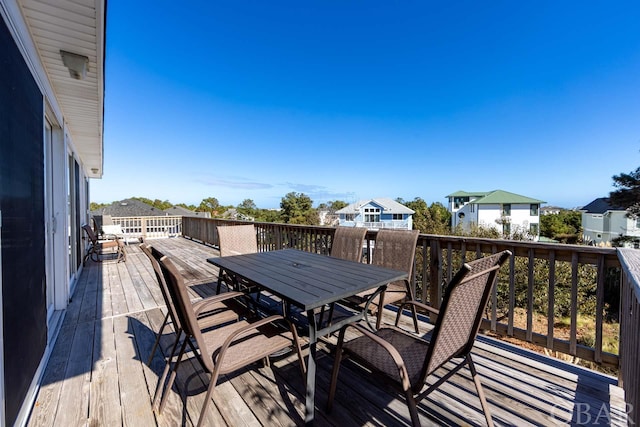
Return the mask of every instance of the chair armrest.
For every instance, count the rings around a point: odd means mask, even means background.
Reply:
[[[197,302],[193,304],[194,313],[196,317],[204,312],[211,310],[213,305],[217,304],[224,301],[246,295],[242,292],[226,292],[221,294],[220,294],[206,298]]]
[[[411,301],[406,301],[400,304],[399,311],[403,309],[405,305],[412,305],[418,307],[436,315],[440,314],[439,313],[439,310],[421,302],[413,300],[409,300]]]
[[[348,324],[344,326],[344,329],[351,327],[356,329],[373,342],[383,348],[393,360],[396,365],[400,379],[401,379],[404,390],[409,390],[411,387],[407,370],[403,359],[399,352],[392,344],[370,331],[360,324]]]
[[[249,332],[253,331],[257,328],[266,324],[273,323],[278,320],[287,320],[281,315],[274,315],[264,318],[240,328],[235,331],[228,337],[220,348],[218,352],[219,355],[223,355],[226,353],[226,349],[233,344],[233,342],[241,338]]]

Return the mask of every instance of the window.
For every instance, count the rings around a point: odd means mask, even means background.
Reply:
[[[530,224],[529,231],[531,235],[536,236],[539,234],[539,224],[535,223],[531,223],[533,224]]]
[[[403,215],[401,214],[392,214],[392,220],[401,220],[403,219]]]
[[[511,214],[511,204],[503,204],[502,207],[502,215],[505,216],[510,216]]]
[[[365,222],[380,222],[380,209],[378,208],[366,208],[364,209],[365,215]]]
[[[454,197],[454,209],[457,209],[463,206],[467,203],[469,202],[469,197]]]
[[[354,221],[355,219],[355,215],[353,214],[345,214],[345,221]]]
[[[637,218],[636,219],[636,228],[640,228],[640,217],[639,217]]]
[[[530,215],[533,216],[538,216],[539,214],[539,205],[537,204],[531,204],[530,207]]]
[[[506,237],[510,236],[511,232],[511,224],[509,223],[504,223],[503,226],[503,235]]]

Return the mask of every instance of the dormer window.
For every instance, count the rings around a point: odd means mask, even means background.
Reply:
[[[505,216],[510,216],[511,214],[511,204],[503,204],[502,207],[502,215]]]
[[[366,208],[364,209],[365,215],[365,222],[380,222],[380,208]]]

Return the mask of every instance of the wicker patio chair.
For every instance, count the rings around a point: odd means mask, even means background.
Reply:
[[[380,327],[384,306],[406,299],[411,300],[415,299],[410,286],[410,282],[413,275],[414,260],[419,230],[392,230],[384,229],[377,232],[371,264],[383,267],[407,272],[409,278],[388,284],[386,290],[373,299],[368,309],[376,315],[376,329]],[[353,296],[344,301],[345,305],[362,309],[366,308],[366,302],[375,291],[374,289]],[[417,318],[414,306],[412,308],[415,329],[418,330]]]
[[[249,254],[258,252],[256,231],[254,225],[237,225],[235,226],[217,226],[217,230],[219,239],[219,248],[221,257],[245,254]],[[228,274],[228,272],[221,270],[218,276],[217,293],[220,293],[222,282],[226,284],[228,289],[244,290],[246,291],[255,292],[257,288],[254,284],[244,282]]]
[[[165,255],[147,243],[143,242],[140,246],[143,252],[149,259],[155,274],[157,282],[167,308],[167,312],[157,335],[147,362],[150,366],[166,326],[171,322],[175,332],[175,339],[173,348],[168,357],[169,359],[173,354],[181,337],[182,329],[175,307],[170,295],[165,278],[160,267],[159,260]],[[201,327],[206,328],[237,321],[241,315],[247,315],[240,304],[230,304],[227,300],[243,294],[238,293],[235,295],[229,294],[225,294],[225,299],[218,296],[205,298],[194,303],[193,308],[198,314],[198,322]]]
[[[90,257],[94,262],[98,262],[102,261],[101,257],[106,254],[104,250],[109,250],[111,253],[116,255],[117,262],[124,261],[126,262],[126,254],[123,241],[119,239],[107,240],[99,240],[92,227],[85,223],[82,227],[90,241],[89,248],[83,259],[83,264]]]
[[[228,374],[263,359],[269,365],[269,355],[292,347],[296,349],[304,379],[306,370],[297,333],[295,327],[281,315],[275,315],[252,322],[242,320],[220,328],[207,331],[202,330],[196,318],[197,314],[190,302],[183,279],[170,259],[166,256],[160,259],[161,268],[167,281],[168,287],[187,340],[182,344],[177,358],[173,365],[167,386],[158,412],[162,411],[165,399],[173,385],[177,370],[185,354],[186,342],[192,338],[197,344],[198,350],[194,355],[205,371],[211,375],[210,382],[197,424],[202,425],[207,408],[220,375]]]
[[[363,227],[343,227],[337,227],[332,239],[331,250],[331,256],[357,262],[362,262],[362,256],[364,240],[367,232],[367,229]]]
[[[354,227],[338,226],[335,231],[331,241],[330,254],[331,256],[356,262],[362,262],[362,258],[364,241],[367,232],[367,228],[361,227]],[[329,325],[333,320],[336,307],[331,303],[327,317]],[[318,316],[318,324],[322,325],[324,321],[326,307],[322,307]]]
[[[331,410],[336,388],[340,365],[343,358],[352,357],[404,393],[413,426],[420,426],[416,404],[436,389],[464,366],[468,364],[488,426],[493,425],[490,411],[472,358],[471,351],[481,323],[484,311],[500,267],[512,255],[508,250],[464,264],[448,285],[439,311],[416,301],[405,302],[398,312],[395,325],[379,329],[373,332],[359,324],[347,325],[340,330],[328,399],[327,408]],[[430,340],[423,339],[398,327],[402,309],[406,304],[419,307],[438,315]],[[456,366],[444,373],[430,385],[426,382],[430,376],[450,361]],[[362,335],[348,342],[344,342],[346,328],[357,329]]]

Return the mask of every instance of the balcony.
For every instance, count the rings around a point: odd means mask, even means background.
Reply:
[[[422,235],[418,244],[414,285],[418,296],[436,305],[442,293],[442,285],[451,275],[460,259],[509,248],[515,255],[500,279],[506,293],[495,290],[484,326],[486,334],[479,337],[473,351],[496,425],[550,425],[579,424],[625,425],[635,421],[634,405],[638,396],[638,317],[637,280],[631,273],[640,263],[640,254],[612,249],[494,240]],[[165,360],[158,353],[148,367],[146,361],[165,310],[150,264],[135,242],[127,245],[127,263],[86,263],[50,359],[28,425],[190,425],[197,416],[209,380],[193,363],[181,370],[164,412],[157,416],[151,409],[151,400]],[[207,415],[209,425],[301,425],[304,419],[304,384],[293,356],[272,360],[273,369],[259,366],[226,377],[216,390]],[[329,337],[319,345],[316,400],[318,425],[411,425],[405,403],[398,395],[374,387],[363,372],[346,364],[338,388],[337,407],[329,414],[324,411],[336,337]],[[578,304],[571,302],[571,324],[568,338],[560,337],[552,319],[557,274],[548,273],[547,289],[550,323],[545,331],[536,330],[533,320],[533,296],[538,294],[538,269],[560,270],[568,265],[575,301],[583,267],[592,269],[596,297],[595,336],[592,347],[582,344],[577,326]],[[212,294],[218,270],[204,260],[217,254],[215,225],[225,221],[184,217],[181,226],[183,237],[156,239],[151,243],[179,261],[179,267],[191,285],[194,298]],[[418,406],[423,425],[485,425],[471,378],[464,370]],[[260,251],[290,247],[327,254],[332,228],[255,223],[259,233]],[[620,354],[606,352],[602,346],[604,292],[611,270],[622,276]],[[588,361],[595,365],[619,370],[617,377],[581,367],[501,340],[495,335]],[[512,313],[516,310],[515,290],[522,285],[531,296],[525,304],[524,325]],[[162,350],[166,352],[172,340],[170,331],[162,339]],[[515,273],[517,264],[524,263],[527,273],[523,278]],[[386,307],[385,318],[392,319],[394,307]],[[368,246],[375,240],[375,232],[368,233]],[[499,307],[498,301],[507,303],[508,307]]]

